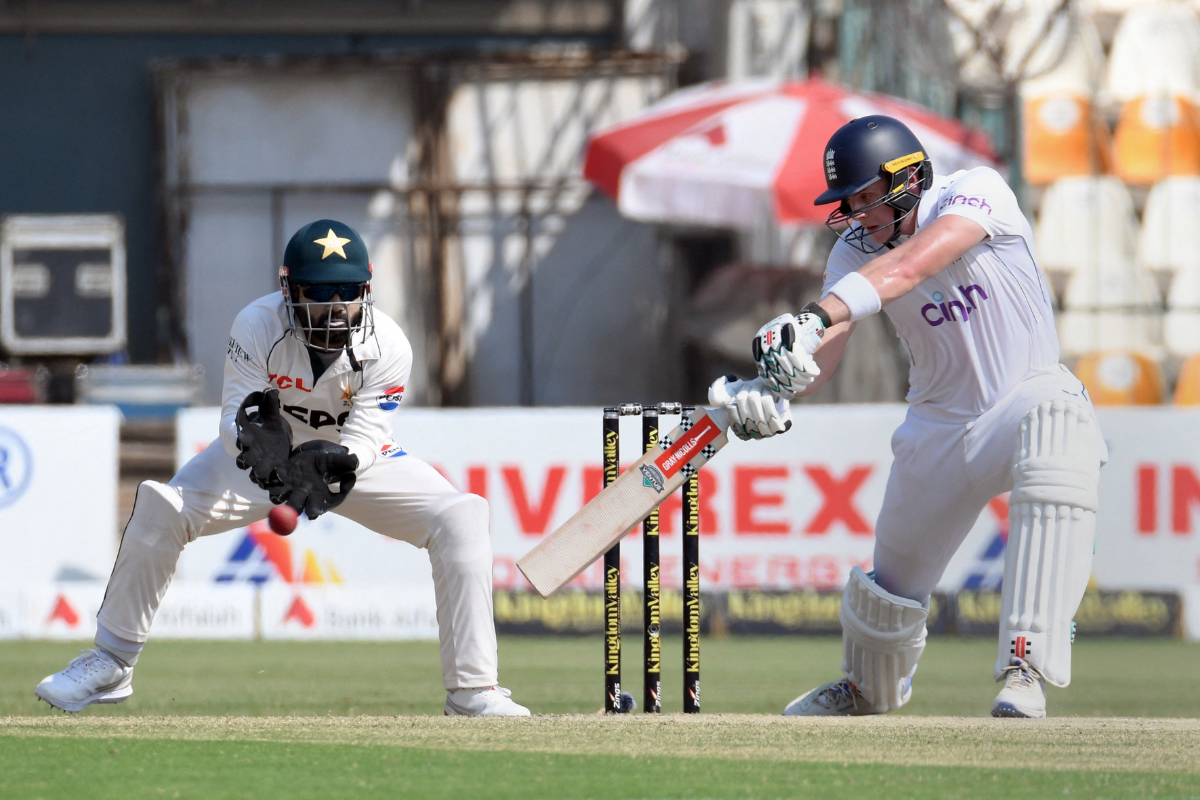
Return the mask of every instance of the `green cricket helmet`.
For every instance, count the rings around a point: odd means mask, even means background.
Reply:
[[[349,226],[336,220],[322,219],[303,226],[292,236],[285,249],[279,277],[293,334],[310,348],[326,352],[336,352],[362,342],[373,333],[373,302],[370,290],[372,270],[365,243],[359,234]]]

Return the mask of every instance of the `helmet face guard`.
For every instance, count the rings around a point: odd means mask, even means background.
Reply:
[[[359,234],[349,226],[336,220],[320,219],[305,225],[292,236],[285,249],[278,275],[287,310],[290,331],[301,343],[314,350],[329,353],[345,350],[353,356],[352,349],[374,334],[373,301],[370,290],[373,269],[369,261],[366,245]]]
[[[322,352],[332,353],[350,349],[364,342],[374,334],[373,301],[369,282],[348,285],[359,287],[357,296],[348,300],[338,295],[339,299],[334,301],[331,294],[326,302],[301,299],[300,292],[309,285],[322,286],[327,284],[304,284],[289,279],[288,267],[281,267],[279,277],[292,335],[309,348]],[[338,307],[345,308],[345,316],[336,313]],[[355,306],[358,311],[356,319]]]
[[[917,208],[922,192],[932,185],[933,175],[931,162],[924,158],[924,153],[920,151],[882,165],[882,170],[889,174],[890,182],[884,196],[858,209],[852,209],[848,199],[841,199],[838,206],[827,218],[825,225],[839,235],[842,240],[864,253],[873,254],[885,249],[900,236],[903,223]],[[866,214],[884,205],[892,207],[894,211],[894,221],[869,229],[856,222],[853,218]],[[874,234],[890,229],[892,233],[882,244],[873,239]]]
[[[902,224],[918,205],[921,194],[933,185],[932,165],[921,143],[909,128],[898,119],[882,115],[872,115],[851,120],[832,134],[825,148],[823,163],[827,189],[814,201],[815,205],[838,204],[838,208],[827,218],[826,225],[840,234],[842,239],[861,251],[870,254],[887,247],[899,236]],[[868,230],[854,219],[886,205],[894,210],[893,218],[890,222]],[[881,198],[859,209],[851,209],[848,199],[881,181],[885,192]],[[884,243],[876,243],[871,235],[886,233],[890,227],[891,232]]]

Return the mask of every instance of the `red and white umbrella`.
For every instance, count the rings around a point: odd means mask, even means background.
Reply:
[[[634,118],[595,134],[587,145],[583,175],[617,201],[621,214],[641,221],[749,228],[770,212],[782,223],[822,223],[830,208],[813,206],[813,201],[825,188],[821,153],[832,132],[852,118],[881,113],[904,121],[921,141],[939,175],[980,165],[995,166],[995,152],[985,135],[907,101],[883,95],[852,92],[820,80],[784,82],[754,80],[710,83],[676,92]]]

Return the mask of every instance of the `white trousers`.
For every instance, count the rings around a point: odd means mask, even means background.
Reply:
[[[916,407],[910,408],[906,419],[892,437],[893,462],[877,524],[874,557],[875,581],[889,593],[923,603],[935,588],[949,562],[989,501],[1012,488],[1018,429],[1022,419],[1035,406],[1044,401],[1063,400],[1084,405],[1091,411],[1091,404],[1079,380],[1063,367],[1060,372],[1037,374],[1025,379],[984,414],[966,423],[938,421]]]
[[[411,455],[379,459],[359,478],[347,499],[334,512],[374,531],[428,550],[435,587],[443,678],[446,689],[491,686],[498,682],[497,648],[492,607],[492,556],[487,501],[475,495],[460,493],[432,467]],[[149,481],[140,484],[131,518],[126,528],[98,620],[105,629],[127,641],[146,642],[154,617],[185,545],[196,539],[249,525],[265,518],[272,506],[265,491],[256,487],[217,441],[182,467],[167,485]]]

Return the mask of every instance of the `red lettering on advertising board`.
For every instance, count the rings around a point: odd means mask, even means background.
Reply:
[[[60,594],[56,599],[55,605],[46,622],[47,625],[59,619],[71,627],[76,626],[79,622],[79,617],[77,613],[68,601],[65,596]]]
[[[1192,504],[1200,504],[1200,480],[1192,469],[1188,465],[1175,464],[1172,470],[1172,531],[1177,534],[1187,534],[1192,532],[1191,509]]]
[[[315,622],[315,617],[307,605],[299,595],[296,595],[284,617],[283,622],[286,622],[294,620],[300,623],[303,627],[310,628],[314,626]]]
[[[758,563],[761,557],[754,555],[737,555],[730,559],[731,574],[730,578],[732,585],[736,588],[757,588],[759,584],[758,575]]]
[[[764,521],[756,518],[756,511],[761,507],[771,508],[784,506],[784,495],[780,492],[769,493],[760,491],[757,484],[759,480],[784,479],[788,476],[788,467],[745,467],[739,466],[734,468],[735,498],[735,527],[737,535],[780,535],[789,533],[790,525],[785,521]]]
[[[784,555],[775,555],[768,557],[766,571],[766,587],[774,587],[780,585],[787,587],[799,586],[802,582],[801,563],[800,557]]]
[[[597,496],[603,488],[603,468],[598,466],[584,466],[582,473],[583,504],[590,502],[593,498]]]
[[[810,561],[809,568],[810,572],[809,579],[812,586],[819,589],[829,589],[842,587],[847,579],[840,560],[832,556],[814,556]]]
[[[1157,527],[1158,514],[1157,509],[1157,483],[1158,471],[1156,465],[1140,464],[1137,470],[1137,530],[1140,535],[1150,535],[1154,533]]]
[[[854,496],[870,475],[873,469],[872,465],[860,465],[851,468],[845,477],[839,480],[823,467],[805,466],[804,471],[823,495],[824,502],[822,507],[805,528],[805,534],[826,534],[834,522],[841,521],[852,534],[869,535],[873,532],[871,526],[855,507]]]
[[[711,560],[702,558],[699,567],[701,586],[715,586],[721,584],[723,571],[722,569],[723,561],[719,559]]]
[[[469,466],[467,469],[467,481],[468,485],[467,492],[473,494],[477,495],[485,499],[487,498],[487,470],[485,466]]]
[[[531,503],[526,490],[521,468],[516,466],[501,467],[502,474],[521,530],[524,534],[543,535],[554,512],[566,470],[566,466],[551,466],[548,470],[541,496],[540,502]]]

